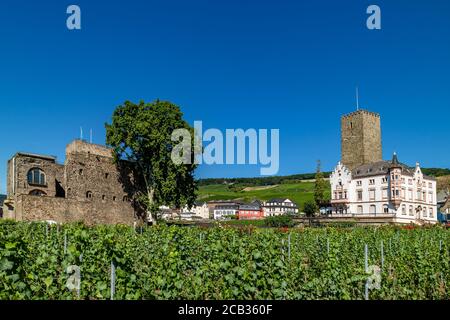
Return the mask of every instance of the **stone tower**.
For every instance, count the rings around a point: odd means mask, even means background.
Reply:
[[[376,113],[364,110],[359,110],[343,116],[341,117],[341,141],[342,163],[351,170],[363,164],[382,161],[381,129],[380,122],[380,116]]]

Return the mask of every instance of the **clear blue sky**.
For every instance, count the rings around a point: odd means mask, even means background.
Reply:
[[[17,150],[56,155],[63,162],[65,145],[79,136],[79,127],[94,129],[94,143],[105,143],[104,123],[108,121],[115,107],[125,101],[164,99],[180,105],[188,121],[202,120],[206,128],[279,128],[281,138],[280,171],[282,175],[314,171],[317,159],[322,159],[324,170],[330,170],[340,158],[340,116],[355,109],[355,86],[359,84],[362,107],[381,113],[384,157],[389,159],[396,150],[401,161],[412,164],[418,161],[425,167],[450,167],[450,161],[450,1],[401,0],[375,1],[338,0],[328,1],[263,1],[259,0],[173,1],[21,1],[3,0],[0,5],[0,137],[0,194],[5,192],[6,162]],[[200,167],[198,177],[258,176],[259,166]],[[66,7],[71,4],[80,5],[82,12],[82,31],[69,31],[66,27]],[[382,31],[366,29],[366,8],[371,4],[380,5],[382,12]]]

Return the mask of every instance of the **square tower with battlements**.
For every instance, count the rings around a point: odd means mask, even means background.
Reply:
[[[365,110],[359,110],[343,116],[341,117],[341,161],[345,166],[351,170],[360,165],[376,162],[382,160],[382,152],[381,133],[380,118],[379,114]]]

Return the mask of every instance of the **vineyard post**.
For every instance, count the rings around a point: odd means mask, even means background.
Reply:
[[[68,254],[67,253],[67,231],[65,231],[64,236],[64,255]]]
[[[327,238],[327,255],[329,255],[330,251],[330,245],[329,238]]]
[[[442,242],[443,244],[442,240],[440,240],[439,245],[439,252],[443,251],[442,250]]]
[[[366,275],[369,271],[368,270],[368,246],[369,245],[365,244],[365,269]],[[367,278],[365,286],[365,300],[369,300],[369,281]]]
[[[288,258],[290,262],[291,259],[291,233],[289,233],[288,240]]]
[[[282,259],[283,263],[285,260],[284,253],[285,255],[285,250],[284,245],[285,247],[284,240],[283,238],[282,240],[282,244],[281,249]]]
[[[112,260],[111,265],[111,300],[114,300],[115,293],[116,277],[116,269],[114,264]]]
[[[383,271],[384,267],[384,247],[383,240],[381,240],[381,268]]]
[[[79,258],[80,264],[80,275],[79,280],[80,278],[79,283],[80,283],[77,289],[78,300],[80,298],[81,292],[81,264],[83,260],[83,253],[81,253]]]

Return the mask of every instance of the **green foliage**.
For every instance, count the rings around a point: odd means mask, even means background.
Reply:
[[[115,109],[112,119],[112,124],[106,124],[107,138],[107,144],[113,148],[118,165],[125,167],[131,171],[132,175],[127,172],[122,174],[121,178],[124,185],[129,186],[130,198],[135,199],[143,208],[145,213],[149,209],[155,218],[160,206],[165,205],[177,207],[192,206],[195,200],[196,185],[194,177],[196,166],[193,161],[195,152],[194,129],[183,119],[183,115],[178,106],[168,102],[158,100],[151,103],[141,101],[138,105],[128,101]],[[191,141],[186,145],[191,146],[191,153],[182,155],[186,158],[190,159],[192,164],[178,164],[172,161],[172,151],[180,142],[172,142],[172,135],[175,129],[186,129],[191,135]]]
[[[308,216],[313,216],[317,213],[319,209],[315,201],[307,201],[304,205],[304,210],[303,210],[307,217]]]
[[[321,165],[320,161],[318,161],[316,174],[315,177],[314,194],[314,198],[315,202],[319,207],[325,205],[328,199],[329,200],[326,196],[326,190],[330,188],[330,185],[324,179],[323,173],[321,171]]]
[[[257,199],[262,201],[277,198],[288,198],[296,203],[300,208],[308,200],[314,200],[314,182],[307,182],[303,181],[303,182],[281,184],[276,186],[268,187],[259,187],[245,191],[241,190],[238,191],[230,190],[227,185],[216,185],[200,186],[198,192],[198,199],[202,201],[223,200],[239,200],[245,202],[251,202]],[[328,198],[330,194],[330,188],[328,188],[325,193]]]
[[[116,267],[116,299],[201,300],[237,300],[330,299],[334,300],[363,299],[366,276],[364,269],[364,244],[369,248],[369,265],[381,266],[381,246],[383,246],[384,260],[380,289],[370,291],[370,299],[445,300],[450,296],[450,231],[439,227],[409,229],[397,227],[358,228],[315,228],[284,230],[268,228],[233,228],[224,226],[212,228],[161,226],[136,230],[125,226],[101,226],[90,228],[79,224],[48,227],[44,224],[0,222],[0,300],[68,300],[77,299],[104,300],[110,298],[110,267],[112,260]],[[80,296],[66,288],[68,277],[67,266],[80,266],[81,274]],[[68,239],[67,252],[64,253],[64,234]]]
[[[426,175],[437,177],[443,176],[450,175],[450,169],[444,168],[421,168],[422,173]]]
[[[292,217],[288,215],[278,215],[280,216],[275,216],[269,217],[265,219],[265,225],[269,227],[275,227],[279,228],[284,227],[288,228],[289,227],[293,227],[294,223]]]

